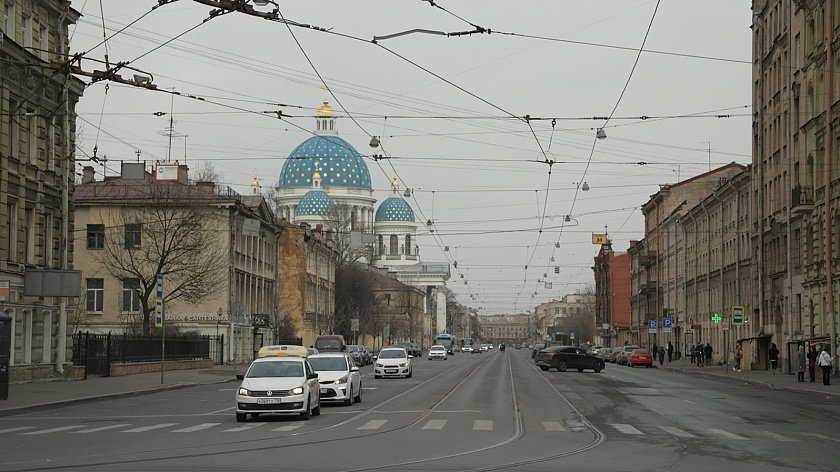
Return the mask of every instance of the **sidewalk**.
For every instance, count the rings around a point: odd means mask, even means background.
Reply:
[[[725,366],[714,365],[700,368],[695,364],[691,364],[689,356],[670,362],[666,361],[661,367],[657,359],[654,363],[654,367],[673,372],[693,374],[745,383],[772,389],[780,389],[810,393],[826,396],[837,394],[839,400],[840,398],[840,379],[832,378],[832,385],[826,386],[822,384],[822,371],[817,367],[815,382],[811,384],[809,374],[805,372],[805,382],[798,382],[796,373],[790,374],[782,374],[778,368],[775,375],[769,370],[744,370],[737,372],[733,370],[733,365]]]
[[[202,385],[236,381],[236,373],[244,373],[248,365],[217,365],[210,369],[168,370],[164,373],[164,383],[161,383],[161,372],[111,377],[101,377],[89,376],[87,380],[17,384],[9,385],[9,400],[0,400],[0,417],[61,407],[68,405],[141,395]]]

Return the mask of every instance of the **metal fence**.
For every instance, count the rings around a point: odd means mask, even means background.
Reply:
[[[84,375],[109,375],[111,363],[122,364],[161,361],[162,344],[160,336],[131,335],[127,334],[95,334],[79,332],[73,335],[73,364],[87,367]],[[223,363],[224,335],[214,336],[210,335],[196,336],[175,335],[165,337],[165,360],[181,360],[210,359],[217,364]]]

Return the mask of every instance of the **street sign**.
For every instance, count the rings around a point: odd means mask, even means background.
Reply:
[[[351,319],[351,331],[355,331],[353,332],[359,331],[359,320],[358,318],[355,318]]]
[[[657,320],[649,320],[648,323],[649,332],[651,333],[655,333],[657,330]]]
[[[744,306],[732,306],[732,325],[744,325]]]
[[[575,334],[576,333],[572,332],[570,334],[570,339],[574,339],[575,338]]]
[[[667,318],[663,318],[662,323],[662,332],[665,333],[671,333],[672,331],[673,323],[673,319]]]
[[[163,276],[159,274],[157,276],[156,287],[155,312],[155,327],[163,327]]]
[[[594,234],[593,232],[592,237],[592,244],[598,245],[602,244],[606,244],[607,240],[607,235],[605,234]]]

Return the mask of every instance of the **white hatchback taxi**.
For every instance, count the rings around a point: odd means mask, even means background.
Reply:
[[[408,355],[405,349],[399,348],[385,347],[379,353],[375,361],[374,376],[377,379],[384,377],[399,377],[412,378],[412,373],[411,360],[412,356]]]
[[[448,358],[447,352],[445,347],[441,345],[433,345],[429,350],[428,354],[428,358],[430,361],[436,359],[440,359],[447,360]]]
[[[320,400],[318,375],[307,360],[301,357],[266,357],[254,360],[245,374],[238,374],[236,378],[242,381],[236,393],[236,420],[243,423],[249,413],[253,419],[262,414],[298,414],[303,420],[320,414]]]

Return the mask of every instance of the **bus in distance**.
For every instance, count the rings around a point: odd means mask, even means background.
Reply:
[[[457,341],[455,336],[449,334],[443,333],[436,336],[434,340],[434,344],[441,345],[445,347],[448,355],[454,355],[454,347]]]

